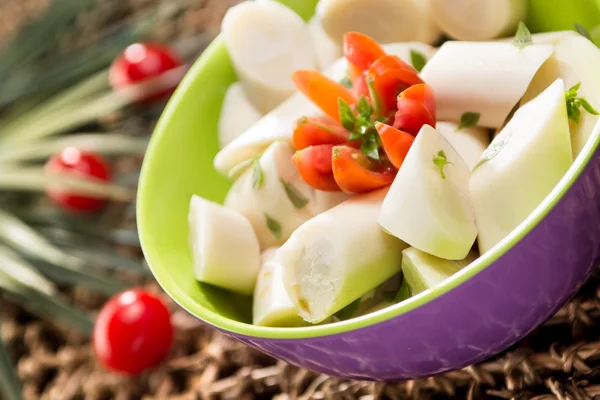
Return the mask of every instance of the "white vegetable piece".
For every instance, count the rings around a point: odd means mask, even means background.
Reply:
[[[477,252],[470,252],[464,260],[447,260],[436,257],[421,251],[413,247],[403,250],[402,270],[405,281],[409,286],[411,295],[414,296],[422,292],[433,288],[477,259]]]
[[[400,42],[394,43],[383,44],[382,47],[387,54],[394,55],[398,57],[408,64],[414,67],[412,60],[411,52],[415,52],[419,53],[423,55],[426,61],[432,58],[436,54],[437,49],[425,43],[419,42]]]
[[[189,231],[189,241],[192,254],[195,275],[198,281],[214,285],[240,294],[249,295],[253,293],[260,267],[260,252],[258,240],[249,222],[240,213],[194,195],[190,201],[190,207],[188,215]]]
[[[317,215],[326,211],[338,205],[351,198],[352,195],[342,192],[329,192],[317,190],[314,190],[313,198],[311,201],[311,208],[314,215]]]
[[[419,41],[431,44],[437,40],[441,33],[431,17],[428,2],[421,0],[321,0],[317,7],[317,16],[320,20],[323,27],[332,40],[342,45],[344,34],[351,31],[356,31],[364,33],[381,43],[386,43],[410,41]]]
[[[378,219],[380,225],[386,231],[412,246],[441,258],[456,260],[464,259],[474,244],[477,235],[472,208],[469,196],[469,168],[453,147],[446,141],[442,135],[429,125],[425,125],[418,134],[384,201]]]
[[[464,128],[457,131],[459,124],[454,122],[437,121],[436,128],[441,135],[448,141],[466,163],[471,171],[479,161],[482,155],[487,148],[490,142],[490,137],[489,132],[486,128],[478,127]]]
[[[520,108],[509,122],[495,138],[484,155],[481,163],[472,173],[470,183],[471,194],[479,235],[478,239],[480,254],[485,253],[503,239],[531,214],[553,189],[569,168],[573,161],[565,99],[565,89],[563,81],[559,79],[536,98]]]
[[[291,76],[295,70],[316,68],[316,57],[307,25],[295,12],[280,3],[268,1],[269,2],[243,2],[229,9],[222,22],[222,34],[236,71],[252,103],[263,113],[267,113],[293,94],[295,89]]]
[[[324,114],[313,103],[300,92],[298,92],[271,112],[267,114],[218,153],[214,160],[214,166],[220,173],[227,175],[236,166],[260,154],[274,142],[279,140],[292,141],[293,127],[296,120],[302,116],[321,116]]]
[[[259,275],[254,293],[253,304],[253,325],[273,327],[287,327],[300,326],[305,324],[304,320],[299,316],[297,307],[293,304],[286,291],[283,284],[283,275],[282,266],[274,261],[275,252],[277,248],[269,248],[262,253],[262,267]]]
[[[580,35],[576,31],[572,30],[567,30],[563,31],[559,31],[538,33],[530,35],[534,44],[548,44],[555,45],[562,40],[568,37],[576,36]],[[505,42],[514,42],[514,36],[503,38],[498,41]]]
[[[401,252],[407,245],[384,232],[377,225],[377,219],[387,188],[357,196],[315,217],[297,229],[290,238],[276,253],[276,260],[283,266],[285,287],[292,300],[299,309],[300,315],[308,322],[319,323],[375,288],[399,272],[401,267]]]
[[[214,160],[215,169],[225,175],[238,165],[262,153],[269,145],[278,140],[292,142],[294,122],[302,116],[315,117],[325,117],[324,113],[300,92],[296,93],[254,124],[217,154]],[[347,61],[342,57],[335,62],[323,73],[328,77],[339,82],[347,75]]]
[[[554,54],[539,70],[523,99],[526,102],[540,93],[553,82],[559,78],[563,79],[566,90],[576,84],[581,83],[577,96],[586,99],[595,110],[600,111],[600,53],[600,49],[587,39],[579,35],[575,35],[564,39],[556,44]],[[599,117],[587,112],[582,107],[580,123],[570,120],[570,126],[573,154],[575,158],[586,144],[598,121]]]
[[[316,53],[317,63],[320,70],[325,70],[341,57],[343,52],[342,47],[337,43],[332,41],[330,37],[324,31],[319,19],[314,17],[309,21],[308,26],[314,48]]]
[[[221,110],[219,121],[219,141],[222,149],[261,118],[262,114],[255,108],[246,95],[240,83],[236,82],[229,87],[226,93]]]
[[[530,45],[520,50],[510,43],[494,42],[446,42],[426,65],[420,75],[432,88],[436,96],[437,117],[440,120],[459,121],[464,112],[480,113],[479,126],[497,129],[503,125],[507,117],[523,95],[537,71],[553,52],[552,45]]]
[[[274,142],[264,153],[259,160],[254,162],[233,184],[225,200],[225,206],[238,211],[249,220],[258,238],[261,249],[279,245],[286,241],[294,230],[313,216],[310,204],[310,200],[312,196],[312,188],[303,181],[291,160],[294,151],[292,146],[286,142]]]
[[[527,0],[429,0],[432,17],[444,32],[452,38],[465,41],[478,41],[489,40],[515,33],[518,22],[526,18]]]

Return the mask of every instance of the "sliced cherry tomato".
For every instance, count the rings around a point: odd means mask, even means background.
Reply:
[[[421,84],[417,84],[410,87],[405,90],[399,95],[398,102],[400,102],[404,99],[409,99],[414,100],[422,104],[427,110],[435,121],[436,115],[436,109],[435,98],[433,90],[429,85],[423,83]]]
[[[325,118],[313,117],[303,117],[296,121],[293,137],[293,142],[294,146],[297,150],[301,150],[311,146],[326,144],[330,144],[335,145],[348,143],[349,133],[344,127],[337,123]]]
[[[388,165],[368,159],[360,150],[352,148],[348,146],[337,146],[333,148],[333,175],[338,186],[346,193],[361,193],[371,191],[388,185],[392,183],[397,172],[391,165]]]
[[[376,122],[375,125],[381,139],[383,148],[388,158],[395,168],[400,168],[404,161],[415,139],[413,135],[399,130],[386,124]]]
[[[294,72],[292,79],[299,90],[303,93],[316,105],[324,112],[338,122],[340,121],[338,99],[342,99],[351,105],[356,104],[357,100],[352,92],[341,84],[330,79],[319,72],[310,70],[302,70]]]
[[[366,81],[366,73],[361,73],[353,82],[353,89],[356,95],[356,97],[360,99],[361,96],[363,96],[367,98],[367,99],[371,99],[370,98],[369,88]]]
[[[292,160],[296,167],[300,175],[305,182],[312,187],[318,190],[333,192],[341,190],[333,177],[332,166],[332,151],[334,146],[330,144],[311,146],[298,151],[293,155]]]
[[[361,73],[369,69],[374,62],[381,57],[386,55],[386,53],[379,43],[367,35],[357,32],[349,32],[344,35],[344,55],[350,66],[349,70],[352,80],[356,79]]]
[[[397,129],[411,134],[416,136],[424,125],[429,125],[435,128],[436,125],[435,120],[423,104],[405,97],[404,99],[399,99],[398,104],[398,110],[396,113],[393,126]]]
[[[398,95],[406,89],[413,85],[423,83],[416,70],[407,64],[398,57],[391,55],[387,55],[380,58],[372,64],[367,73],[366,80],[367,84],[371,86],[371,97],[380,115],[386,115],[395,108]],[[377,95],[377,99],[373,98]]]

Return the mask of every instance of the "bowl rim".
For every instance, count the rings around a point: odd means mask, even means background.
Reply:
[[[526,219],[506,237],[478,259],[434,288],[423,292],[404,301],[372,313],[344,321],[315,326],[286,328],[258,326],[230,319],[210,310],[194,300],[183,290],[177,290],[167,283],[169,269],[157,267],[152,259],[153,252],[147,247],[145,222],[145,216],[152,216],[146,210],[148,202],[145,195],[149,179],[147,172],[154,156],[164,136],[168,134],[171,117],[188,86],[201,74],[214,55],[225,50],[225,46],[220,34],[206,49],[190,69],[162,113],[156,126],[148,147],[141,170],[137,198],[138,207],[137,212],[138,225],[141,247],[151,271],[160,286],[179,306],[206,323],[216,328],[236,335],[264,339],[305,339],[336,335],[368,327],[400,316],[439,298],[450,291],[463,284],[488,267],[511,249],[540,223],[565,195],[581,174],[594,155],[600,143],[600,121],[599,119],[585,145],[567,172],[550,193]]]

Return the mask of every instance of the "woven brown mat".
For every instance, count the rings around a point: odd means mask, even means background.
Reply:
[[[276,361],[214,331],[183,311],[175,309],[173,320],[176,330],[176,342],[168,361],[156,370],[134,379],[130,379],[106,372],[94,360],[88,341],[79,334],[54,323],[40,320],[7,303],[0,303],[4,337],[17,363],[18,374],[23,381],[25,399],[65,399],[167,399],[182,400],[205,399],[402,399],[468,398],[473,399],[501,398],[528,399],[585,399],[600,398],[600,276],[593,277],[573,300],[544,325],[514,347],[493,359],[468,368],[429,379],[388,384],[347,381],[317,374]],[[96,309],[103,300],[78,288],[70,294],[78,305]],[[148,287],[158,290],[151,282]]]

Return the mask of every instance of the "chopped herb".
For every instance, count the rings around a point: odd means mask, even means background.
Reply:
[[[346,72],[346,73],[342,79],[340,80],[340,84],[349,89],[351,89],[353,88],[353,84],[349,76],[348,72]]]
[[[448,164],[453,165],[453,163],[449,162],[444,151],[440,150],[437,154],[433,156],[433,164],[437,166],[439,169],[442,179],[446,178],[444,171],[444,167]]]
[[[360,298],[359,298],[342,309],[335,314],[337,318],[338,318],[343,321],[351,318],[354,317],[359,308],[360,304]]]
[[[419,72],[421,72],[424,66],[426,65],[427,61],[424,55],[420,52],[413,49],[411,49],[410,52],[411,62],[414,68]]]
[[[380,160],[379,148],[381,147],[381,141],[373,120],[374,109],[365,96],[361,96],[356,106],[356,116],[348,104],[340,98],[339,103],[340,108],[339,111],[343,127],[350,131],[349,141],[360,141],[361,152],[371,159]],[[379,117],[374,120],[382,120]]]
[[[304,208],[309,202],[309,199],[304,196],[295,186],[281,178],[280,181],[283,186],[287,196],[294,206],[295,208],[300,209]]]
[[[264,175],[259,160],[259,158],[255,158],[252,162],[253,172],[252,182],[252,186],[254,189],[258,189],[262,186],[264,179]]]
[[[475,166],[472,171],[472,173],[482,165],[497,156],[510,140],[512,134],[508,134],[503,137],[497,136],[483,154],[481,159]]]
[[[348,103],[343,100],[344,99],[338,98],[339,109],[340,119],[342,124],[344,128],[350,131],[354,130],[356,123],[356,118],[353,112]]]
[[[456,132],[460,131],[460,130],[469,128],[477,126],[479,122],[481,115],[480,113],[470,112],[466,112],[461,115],[461,116],[459,124],[455,131]]]
[[[592,41],[592,38],[588,30],[582,25],[578,23],[575,23],[574,25],[575,31],[576,31],[582,36],[586,38],[591,41]]]
[[[271,217],[266,213],[264,213],[265,218],[266,220],[266,224],[268,228],[273,235],[277,240],[281,240],[282,236],[282,228],[280,223],[276,220]]]
[[[526,25],[521,21],[518,26],[513,42],[514,46],[521,50],[525,47],[532,45],[533,43],[532,37],[530,32]]]
[[[565,93],[565,97],[567,110],[568,118],[578,124],[579,124],[581,116],[580,108],[583,107],[584,110],[593,115],[600,115],[589,103],[586,99],[577,96],[581,83],[578,83],[572,87]]]

